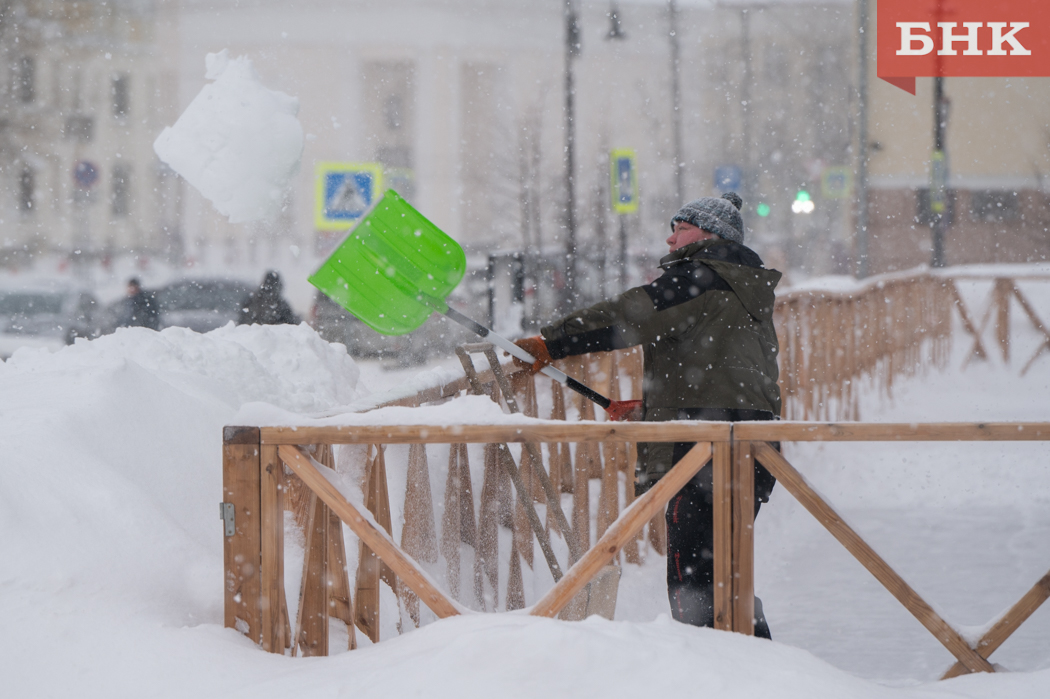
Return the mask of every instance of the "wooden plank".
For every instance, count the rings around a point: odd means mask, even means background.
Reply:
[[[1050,596],[1050,572],[1048,572],[983,635],[977,644],[976,649],[986,659],[1006,641]],[[970,672],[961,662],[956,662],[945,674],[941,679],[947,679]]]
[[[346,558],[345,543],[342,531],[342,525],[337,516],[329,509],[329,519],[327,532],[328,546],[328,556],[327,563],[329,598],[329,616],[339,619],[347,624],[350,636],[351,649],[357,645],[354,636],[354,612]]]
[[[732,540],[733,552],[730,566],[733,585],[733,630],[744,635],[754,635],[754,470],[751,443],[738,441],[732,447]]]
[[[993,291],[994,304],[996,311],[996,337],[1000,347],[1004,363],[1009,363],[1010,357],[1010,305],[1011,297],[1014,287],[1010,280],[997,277]]]
[[[700,442],[667,473],[657,484],[625,510],[595,545],[585,553],[577,563],[573,565],[560,581],[543,596],[529,613],[536,616],[555,617],[619,551],[700,469],[710,459],[712,451],[710,443]]]
[[[301,649],[303,657],[328,656],[329,625],[328,602],[328,531],[329,509],[318,497],[311,498],[311,511],[306,531],[306,545],[295,644],[296,648]]]
[[[712,466],[713,508],[714,622],[716,629],[733,631],[733,616],[732,537],[733,531],[732,508],[732,479],[731,442],[714,442],[713,447]]]
[[[380,604],[380,575],[381,561],[363,540],[359,540],[358,564],[355,579],[355,625],[374,643],[379,641],[380,630],[379,626]],[[372,446],[367,450],[364,474],[363,492],[365,496],[365,506],[375,518],[377,497],[377,471],[383,451],[382,445],[375,445],[376,453],[375,457],[371,457]]]
[[[731,423],[692,422],[604,423],[542,422],[526,425],[416,425],[349,427],[260,427],[263,444],[300,444],[429,443],[551,442],[650,441],[727,441]],[[737,438],[750,441],[1050,441],[1050,422],[975,423],[855,423],[770,421],[736,423]]]
[[[261,644],[265,651],[282,654],[285,648],[284,605],[284,468],[278,457],[276,446],[267,445],[260,448],[260,532],[261,536],[260,601]]]
[[[990,672],[994,671],[989,662],[970,647],[956,630],[941,618],[925,600],[913,589],[813,490],[798,471],[767,443],[756,443],[755,455],[760,463],[776,477],[778,482],[800,502],[880,583],[969,670]]]
[[[590,498],[588,462],[581,452],[585,447],[581,444],[577,444],[575,458],[571,459],[573,478],[572,520],[572,535],[575,539],[581,551],[588,548],[591,540],[590,519]],[[574,560],[570,565],[575,564]]]
[[[735,423],[734,428],[734,437],[739,440],[750,441],[1043,441],[1050,440],[1050,422],[986,423],[826,423],[770,421]]]
[[[238,629],[256,643],[261,643],[262,635],[260,608],[260,581],[259,572],[261,560],[260,499],[260,460],[259,427],[228,426],[223,429],[223,502],[233,503],[235,512],[235,532],[233,536],[224,536],[224,627]]]
[[[456,604],[446,597],[412,559],[401,550],[388,534],[363,516],[314,465],[308,457],[297,447],[282,445],[279,450],[282,459],[339,517],[364,542],[385,562],[389,565],[399,579],[409,586],[417,595],[440,619],[461,614]]]
[[[964,328],[974,339],[974,343],[970,356],[975,356],[982,359],[987,358],[987,353],[982,344],[979,332],[974,325],[967,311],[964,303],[953,281],[949,280],[946,284],[951,296],[952,300],[960,315]]]
[[[646,441],[683,442],[728,440],[730,436],[730,423],[674,421],[669,422],[585,423],[538,420],[530,423],[498,425],[401,425],[260,427],[262,443],[296,445],[322,443],[328,444],[477,443],[520,442],[592,442],[615,441],[633,442]]]

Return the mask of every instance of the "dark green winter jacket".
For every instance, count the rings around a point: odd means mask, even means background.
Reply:
[[[774,290],[782,274],[764,268],[758,255],[743,245],[717,238],[688,245],[664,257],[659,264],[664,273],[652,283],[631,289],[617,297],[571,314],[541,330],[552,359],[641,345],[644,353],[643,397],[646,421],[677,420],[682,409],[709,408],[767,411],[779,417],[781,410],[777,360],[778,343],[773,324]],[[642,480],[651,484],[670,468],[670,445],[652,445],[639,449]]]

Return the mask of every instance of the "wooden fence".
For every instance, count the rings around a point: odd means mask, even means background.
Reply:
[[[1020,372],[1025,374],[1036,360],[1050,350],[1050,326],[1040,318],[1033,303],[1019,290],[1018,281],[1050,282],[1050,275],[996,275],[921,272],[883,275],[847,291],[820,289],[791,291],[778,295],[774,318],[780,346],[779,367],[784,419],[855,421],[862,419],[859,407],[859,388],[866,382],[890,396],[897,380],[931,369],[945,367],[952,349],[952,314],[958,314],[964,332],[971,343],[970,359],[983,359],[989,356],[983,339],[990,321],[994,318],[994,335],[1005,362],[1011,359],[1011,307],[1014,302],[1044,340]],[[610,384],[614,376],[629,377],[631,388],[621,392],[622,398],[641,398],[641,355],[629,352],[597,353],[590,361],[577,358],[557,363],[566,373],[595,383],[599,390],[617,391]],[[468,380],[461,380],[386,402],[381,405],[420,405],[447,399],[469,388]],[[990,283],[991,291],[982,316],[978,320],[959,293],[958,282],[983,281]],[[515,390],[522,390],[523,376],[514,380]]]
[[[774,318],[780,344],[780,384],[784,401],[784,418],[799,420],[861,420],[857,388],[866,381],[879,387],[885,395],[891,395],[895,381],[931,368],[944,368],[952,348],[952,316],[958,314],[964,331],[973,344],[968,357],[975,360],[989,357],[982,338],[991,318],[995,319],[995,338],[1005,362],[1010,361],[1011,305],[1016,302],[1027,319],[1044,340],[1020,371],[1024,375],[1041,355],[1050,350],[1050,332],[1018,285],[1019,281],[1050,282],[1050,275],[1018,274],[1014,276],[951,272],[922,272],[879,276],[850,291],[808,290],[792,291],[778,296]],[[982,317],[977,321],[959,293],[958,282],[988,281],[992,288]]]
[[[354,648],[354,626],[378,640],[376,591],[383,580],[396,592],[417,623],[420,600],[439,618],[473,612],[436,584],[418,561],[435,561],[437,533],[433,526],[433,507],[421,516],[419,486],[425,482],[426,445],[450,444],[450,454],[462,454],[467,444],[522,444],[520,461],[527,461],[528,444],[603,445],[644,441],[697,441],[696,445],[656,486],[630,504],[570,566],[528,612],[551,617],[585,603],[588,584],[627,547],[636,542],[640,531],[705,463],[712,462],[714,499],[715,627],[752,635],[754,600],[753,462],[760,463],[945,646],[957,661],[945,676],[993,669],[987,658],[1050,594],[1050,572],[1041,579],[973,647],[879,556],[769,443],[776,441],[1050,441],[1050,423],[948,424],[722,423],[687,422],[602,424],[538,421],[524,425],[390,425],[355,427],[228,427],[224,434],[224,503],[235,511],[224,541],[226,569],[225,625],[239,629],[268,651],[322,655],[328,652],[328,618],[346,621]],[[385,492],[380,448],[372,458],[364,505],[348,500],[335,471],[320,462],[330,459],[331,445],[371,445],[411,444],[406,514],[400,546],[390,535],[389,511],[374,494]],[[296,492],[308,493],[305,522],[307,548],[296,626],[290,624],[284,592],[284,514],[287,496]],[[345,523],[359,538],[362,547],[355,595],[351,595],[339,522]],[[474,585],[484,582],[496,552],[484,553],[485,506],[475,541],[480,553]],[[463,509],[449,513],[447,492],[443,533],[458,544],[464,537]],[[512,561],[532,547],[531,535],[524,546],[515,546]],[[486,486],[498,481],[498,467],[486,471]],[[449,483],[453,485],[459,456],[450,459]],[[457,496],[470,489],[451,486]],[[415,504],[408,506],[416,483]],[[472,506],[465,517],[473,522]],[[566,531],[566,539],[581,532]],[[526,536],[522,527],[514,536]]]

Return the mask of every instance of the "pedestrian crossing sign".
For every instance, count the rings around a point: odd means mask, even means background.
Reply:
[[[613,149],[610,154],[611,200],[613,211],[618,214],[632,213],[638,211],[638,193],[634,151],[629,149]]]
[[[315,227],[319,230],[345,230],[350,228],[363,216],[382,193],[383,167],[377,163],[319,162],[316,166],[316,188]]]

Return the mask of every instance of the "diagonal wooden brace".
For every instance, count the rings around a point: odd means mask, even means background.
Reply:
[[[967,362],[971,359],[975,357],[979,359],[987,359],[988,355],[981,341],[981,334],[975,326],[970,317],[963,301],[953,280],[947,280],[946,285],[950,292],[953,302],[959,313],[965,330],[974,338],[974,343],[970,354],[967,358]]]
[[[766,442],[754,442],[755,454],[758,460],[777,480],[790,493],[910,612],[971,672],[995,672],[989,661],[971,648],[958,632],[953,628],[872,549],[831,507],[805,480],[797,470]]]
[[[296,446],[280,445],[279,456],[292,470],[380,559],[387,564],[402,581],[441,619],[462,613],[455,603],[449,599],[403,550],[396,544],[387,532],[375,526],[359,512],[317,468],[312,460]]]
[[[983,635],[977,644],[976,651],[987,658],[1005,642],[1050,596],[1050,572],[1048,572]],[[960,662],[956,662],[940,679],[947,679],[969,673],[968,669]]]
[[[565,573],[564,577],[541,598],[530,611],[530,615],[554,617],[612,560],[624,545],[711,459],[712,447],[710,442],[698,442],[656,485],[626,508],[595,545],[590,549]]]

